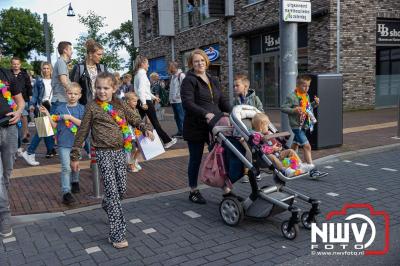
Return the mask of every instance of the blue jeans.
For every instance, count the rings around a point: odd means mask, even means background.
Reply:
[[[10,216],[10,206],[8,194],[9,180],[13,169],[14,157],[17,150],[17,144],[18,140],[17,131],[18,131],[17,126],[13,125],[5,128],[0,127],[0,186],[0,219],[7,218],[7,220]]]
[[[30,144],[27,149],[28,154],[35,154],[35,152],[41,140],[44,139],[45,144],[47,149],[47,153],[51,152],[53,150],[54,146],[54,137],[52,136],[48,137],[40,138],[37,133],[36,133],[32,139]]]
[[[188,173],[189,187],[193,189],[197,187],[198,177],[199,170],[202,158],[204,147],[205,142],[194,142],[188,141],[189,155]]]
[[[293,134],[294,132],[294,137],[293,142],[301,147],[302,147],[308,143],[309,143],[308,139],[307,138],[305,129],[293,128],[292,129]]]
[[[70,165],[70,156],[71,148],[59,147],[58,151],[61,163],[61,189],[63,194],[67,193],[71,191],[71,183],[74,182],[79,182],[79,171],[76,172],[71,170]]]
[[[178,130],[178,135],[182,135],[183,129],[184,111],[182,104],[183,103],[172,103],[171,105],[174,113],[174,117]]]

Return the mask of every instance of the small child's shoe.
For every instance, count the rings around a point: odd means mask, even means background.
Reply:
[[[135,164],[135,166],[138,171],[142,170],[142,168],[137,161],[136,159],[134,166]]]
[[[304,172],[309,172],[315,168],[315,165],[313,164],[301,163],[300,165],[300,169]]]
[[[289,167],[285,169],[284,173],[286,177],[291,177],[295,176],[296,170],[293,169]]]
[[[118,249],[122,249],[128,247],[128,241],[126,239],[121,241],[122,242],[112,242],[110,238],[108,238],[109,243],[111,243],[114,248]]]

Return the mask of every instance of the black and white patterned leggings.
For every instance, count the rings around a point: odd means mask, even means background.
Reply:
[[[104,196],[102,204],[103,209],[106,211],[109,221],[110,227],[109,237],[112,242],[120,242],[125,239],[126,229],[126,224],[121,205],[121,201],[126,190],[126,180],[127,176],[126,159],[126,153],[122,150],[96,150],[95,152],[98,165],[102,177],[104,188]]]

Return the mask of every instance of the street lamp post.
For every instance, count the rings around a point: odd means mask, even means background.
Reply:
[[[47,20],[48,16],[47,13],[44,13],[43,16],[44,31],[45,43],[45,48],[46,52],[47,62],[51,63],[51,58],[50,39],[49,29],[48,18]],[[70,17],[74,17],[75,15],[75,14],[71,5],[71,3],[68,4],[53,12],[48,15],[52,15],[69,5],[68,11],[67,12],[67,16]]]

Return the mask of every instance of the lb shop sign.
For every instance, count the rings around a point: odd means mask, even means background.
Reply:
[[[400,20],[389,20],[379,19],[377,20],[376,31],[376,45],[379,46],[400,46]]]

